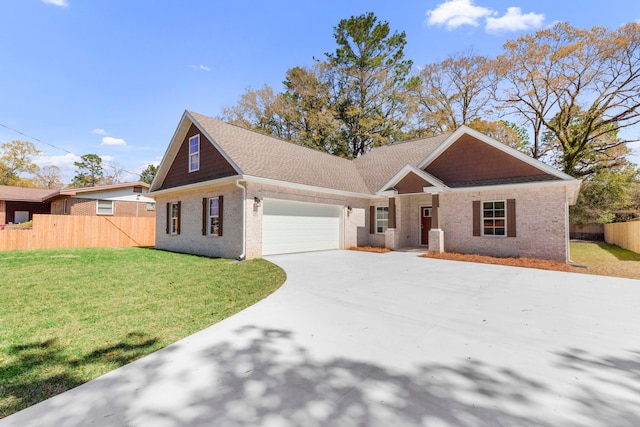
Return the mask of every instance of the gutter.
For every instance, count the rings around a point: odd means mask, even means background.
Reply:
[[[242,228],[243,232],[242,243],[242,253],[237,258],[238,261],[243,261],[246,256],[246,197],[246,187],[241,184],[239,179],[236,179],[235,182],[236,187],[242,189]]]

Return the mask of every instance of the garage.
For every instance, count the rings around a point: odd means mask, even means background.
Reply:
[[[340,249],[343,206],[273,199],[264,199],[263,214],[262,253],[267,255],[336,249]]]

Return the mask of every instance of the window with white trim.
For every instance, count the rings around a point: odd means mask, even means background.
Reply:
[[[69,200],[68,199],[64,199],[62,205],[62,213],[64,214],[68,214],[69,212],[68,204]]]
[[[200,135],[199,134],[193,136],[189,138],[189,172],[193,172],[199,170],[200,160],[200,143],[199,139]]]
[[[388,223],[389,211],[388,207],[376,207],[376,233],[385,233],[388,227]]]
[[[146,210],[149,211],[155,211],[155,202],[147,202],[146,205]]]
[[[110,200],[97,200],[97,215],[113,215],[113,204],[114,202]]]
[[[208,228],[207,233],[211,236],[218,236],[220,228],[219,207],[219,198],[215,197],[208,200]]]
[[[180,207],[178,202],[170,203],[169,214],[169,221],[168,234],[178,234],[179,226]]]
[[[502,200],[503,201],[482,201],[482,236],[506,236],[506,201]]]

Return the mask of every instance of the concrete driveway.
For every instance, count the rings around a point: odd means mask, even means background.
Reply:
[[[1,426],[514,426],[640,426],[640,281],[584,275],[425,259],[410,253],[371,254],[346,250],[269,257],[288,272],[287,282],[279,291],[251,308],[160,351],[70,391],[0,421]]]

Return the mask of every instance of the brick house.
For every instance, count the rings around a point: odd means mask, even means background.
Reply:
[[[432,251],[446,251],[501,256],[522,256],[568,261],[568,206],[575,203],[581,182],[465,126],[450,134],[399,143],[376,148],[354,160],[345,159],[231,125],[187,110],[183,115],[165,154],[149,193],[158,202],[156,236],[156,247],[174,251],[229,258],[257,258],[264,255],[371,245],[390,248],[419,247]]]
[[[62,190],[51,195],[44,200],[52,205],[49,213],[59,215],[83,215],[87,216],[102,215],[125,217],[155,217],[155,200],[147,196],[149,184],[137,182],[92,187]]]

